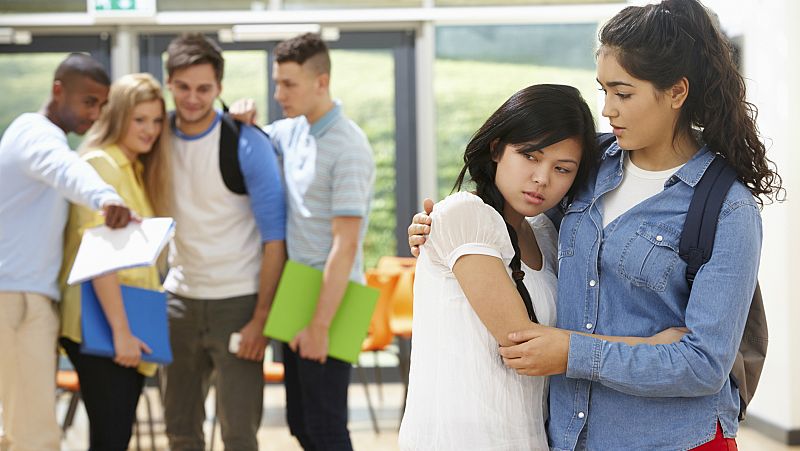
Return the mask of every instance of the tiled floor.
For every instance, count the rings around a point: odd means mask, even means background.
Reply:
[[[363,386],[355,383],[350,386],[350,430],[355,450],[386,451],[397,449],[397,433],[403,390],[402,385],[398,383],[383,384],[383,402],[378,399],[377,385],[370,383],[370,393],[376,409],[380,430],[379,434],[374,433],[368,412]],[[301,449],[289,434],[284,418],[284,394],[282,385],[266,385],[265,390],[265,407],[262,425],[258,437],[261,451],[293,451]],[[800,446],[789,447],[770,439],[751,429],[742,428],[738,440],[739,449],[743,451],[800,451]],[[146,424],[141,432],[139,450],[167,450],[166,439],[163,433],[163,424],[157,390],[149,388],[147,394],[151,399],[155,412],[155,446],[152,445]],[[80,407],[73,426],[67,433],[63,442],[62,451],[83,450],[87,449],[87,421],[84,413]],[[222,450],[222,444],[217,430],[213,449]],[[144,402],[140,402],[140,418],[146,419],[146,412]],[[65,397],[59,404],[60,415],[63,415],[67,402]],[[211,422],[206,422],[206,438],[210,437]],[[135,437],[131,443],[131,450],[137,450]],[[210,413],[213,403],[207,403],[207,408]]]

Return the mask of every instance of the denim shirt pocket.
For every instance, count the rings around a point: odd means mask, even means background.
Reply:
[[[566,209],[560,228],[558,244],[558,258],[559,262],[562,258],[572,256],[574,253],[576,237],[579,227],[584,219],[588,214],[587,209],[591,204],[589,201],[574,200]]]
[[[680,260],[679,253],[680,231],[661,223],[651,223],[646,221],[641,224],[636,232],[628,240],[621,254],[618,269],[619,273],[634,285],[640,287],[646,287],[657,292],[664,292],[671,273]]]

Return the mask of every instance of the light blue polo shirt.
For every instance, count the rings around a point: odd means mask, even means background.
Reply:
[[[350,280],[363,283],[363,242],[367,229],[375,175],[375,167],[370,146],[363,131],[343,114],[341,106],[338,101],[334,108],[311,126],[304,116],[277,121],[265,128],[275,146],[282,155],[287,199],[287,250],[289,259],[323,270],[332,246],[332,221],[334,217],[345,216],[362,217],[357,254],[350,275]]]

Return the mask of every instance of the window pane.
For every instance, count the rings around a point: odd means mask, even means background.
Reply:
[[[0,96],[0,136],[16,117],[24,113],[40,111],[50,97],[54,72],[59,63],[67,57],[69,53],[18,53],[16,54],[0,54],[0,79],[4,81],[4,95]],[[79,145],[81,137],[71,133],[68,137],[69,142],[73,149]]]
[[[346,8],[372,8],[370,7],[380,8],[422,7],[422,0],[284,0],[284,8],[292,10],[305,9],[327,9],[331,8],[335,9]]]
[[[396,223],[395,210],[395,163],[394,62],[392,51],[365,51],[331,50],[332,66],[331,91],[333,98],[341,100],[345,114],[357,124],[365,133],[373,150],[373,156],[376,166],[376,174],[373,201],[370,215],[369,228],[364,245],[364,260],[366,269],[374,267],[382,255],[396,255],[396,239],[394,233]]]
[[[626,0],[434,0],[437,6],[521,6],[563,4],[568,4],[617,3],[625,3]]]
[[[158,11],[196,11],[241,10],[265,10],[268,6],[269,0],[260,1],[256,0],[194,0],[190,1],[184,0],[157,0],[156,7]]]
[[[0,13],[36,13],[59,12],[87,12],[87,4],[86,0],[61,0],[57,1],[47,0],[3,0],[0,4]]]
[[[527,86],[538,83],[555,83],[576,86],[594,112],[596,96],[594,62],[596,25],[564,25],[437,27],[435,74],[434,86],[437,112],[437,146],[438,186],[440,198],[448,195],[463,164],[463,151],[471,136],[496,109],[513,93]]]
[[[223,79],[223,88],[221,96],[224,101],[229,104],[238,99],[248,97],[255,99],[259,123],[265,121],[268,116],[267,87],[267,73],[268,55],[266,51],[260,50],[225,50],[223,54],[225,59],[225,73]]]

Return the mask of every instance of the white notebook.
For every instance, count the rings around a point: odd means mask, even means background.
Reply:
[[[117,229],[110,229],[105,225],[85,230],[75,260],[68,278],[68,284],[76,284],[109,273],[128,268],[153,265],[166,244],[171,238],[175,223],[172,218],[148,218],[139,223],[130,222],[125,228]]]

